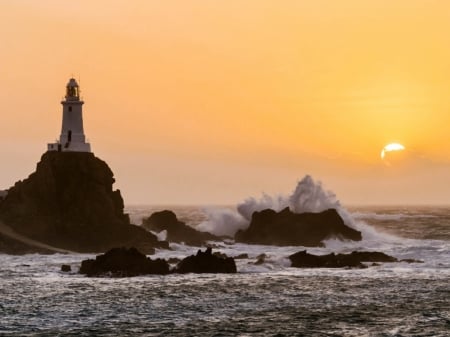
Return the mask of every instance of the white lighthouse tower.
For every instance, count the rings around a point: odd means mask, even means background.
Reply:
[[[75,79],[71,77],[66,87],[66,92],[65,99],[61,103],[63,107],[62,131],[58,143],[48,144],[48,151],[60,151],[83,152],[91,152],[90,144],[86,142],[83,125],[82,106],[84,103],[79,96],[79,87]]]

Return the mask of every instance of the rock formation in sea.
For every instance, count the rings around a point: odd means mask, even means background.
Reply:
[[[176,273],[236,273],[237,271],[236,265],[234,259],[230,257],[222,257],[212,254],[212,249],[209,247],[203,252],[199,249],[196,255],[192,255],[185,258],[179,262],[175,270]]]
[[[153,260],[147,257],[135,248],[114,248],[103,254],[97,256],[95,260],[90,259],[82,261],[79,273],[92,277],[92,276],[98,276],[127,277],[141,275],[156,274],[163,275],[169,273],[169,265],[165,260],[159,259]]]
[[[158,233],[165,230],[167,234],[166,240],[170,242],[182,243],[193,246],[205,246],[207,241],[217,241],[222,239],[210,233],[199,231],[187,225],[183,222],[177,219],[175,213],[169,210],[162,210],[164,211],[154,212],[150,217],[143,219],[142,226],[147,229]]]
[[[245,230],[238,231],[235,236],[235,241],[251,244],[280,245],[278,246],[303,246],[312,247],[323,246],[323,241],[330,238],[336,238],[346,240],[360,241],[362,236],[360,232],[346,225],[343,220],[335,209],[329,209],[319,213],[305,213],[297,214],[292,212],[288,207],[278,212],[271,209],[267,209],[253,213],[249,227]]]
[[[88,152],[55,152],[45,152],[37,166],[36,171],[23,181],[19,181],[8,190],[8,194],[0,202],[0,221],[12,228],[15,232],[41,242],[60,248],[81,252],[103,252],[116,246],[136,247],[143,252],[149,254],[153,252],[155,247],[168,248],[167,242],[159,242],[155,236],[139,226],[132,225],[127,214],[124,213],[124,203],[119,190],[113,190],[114,177],[113,173],[106,163]]]
[[[325,255],[319,255],[309,254],[306,250],[290,255],[289,257],[292,267],[303,268],[342,268],[346,267],[357,268],[364,268],[368,267],[362,263],[365,262],[399,262],[396,258],[380,252],[359,252],[355,251],[349,254],[335,254],[333,253]]]

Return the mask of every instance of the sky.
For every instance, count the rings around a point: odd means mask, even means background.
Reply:
[[[276,1],[254,0],[243,1],[175,0],[162,1],[130,0],[63,1],[57,0],[0,0],[0,189],[5,189],[32,172],[48,144],[58,138],[61,130],[62,99],[68,79],[73,76],[78,80],[84,102],[84,128],[94,153],[111,167],[126,204],[187,205],[235,204],[250,196],[291,193],[298,181],[308,174],[334,192],[344,205],[376,204],[449,204],[450,198],[450,2],[443,0],[352,0]],[[401,143],[407,149],[401,153],[390,153],[384,161],[379,155],[384,146],[393,142]]]

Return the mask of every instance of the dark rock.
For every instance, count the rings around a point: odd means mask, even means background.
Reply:
[[[198,250],[197,254],[187,257],[180,262],[178,264],[175,272],[180,273],[236,273],[237,271],[235,262],[233,258],[229,257],[224,258],[220,257],[214,255],[211,248],[207,248],[205,252]]]
[[[345,240],[361,241],[362,237],[361,232],[348,227],[335,209],[329,209],[319,213],[305,213],[297,214],[290,211],[289,208],[286,208],[279,212],[269,209],[253,213],[250,225],[247,229],[238,231],[235,236],[235,241],[253,244],[277,245],[282,246],[308,246],[310,247],[323,246],[323,241],[330,238],[337,238]]]
[[[234,257],[234,259],[248,259],[249,257],[247,253],[242,253],[244,254],[240,254]]]
[[[264,253],[259,255],[256,258],[256,262],[253,264],[257,265],[260,265],[264,263],[267,256]]]
[[[219,252],[214,252],[213,255],[224,259],[228,258],[228,257],[225,253]],[[211,246],[210,248],[212,248]]]
[[[397,262],[398,260],[394,257],[378,252],[353,252],[349,254],[335,254],[333,253],[325,255],[315,255],[307,253],[306,251],[301,251],[289,256],[293,267],[302,268],[342,268],[346,267],[355,268],[367,268],[362,262],[371,262],[375,263],[380,262]]]
[[[390,262],[398,262],[398,260],[394,257],[393,257],[381,252],[371,252],[353,251],[352,253],[348,254],[339,254],[336,256],[347,256],[350,258],[361,261],[362,262],[383,262],[381,263]]]
[[[194,246],[202,246],[206,245],[206,241],[218,241],[222,239],[212,234],[206,232],[202,232],[195,229],[178,220],[174,212],[167,210],[163,210],[152,214],[151,216],[143,220],[142,226],[147,229],[158,233],[164,230],[168,231],[166,240],[170,242],[183,243]]]
[[[81,267],[78,273],[90,276],[103,276],[126,277],[150,274],[169,274],[169,266],[167,262],[161,259],[152,260],[140,252],[135,248],[131,248],[114,248],[103,254],[97,256],[95,260],[90,259],[82,261]]]
[[[181,259],[174,257],[172,257],[167,260],[169,264],[176,264],[180,262],[181,260]]]
[[[71,267],[72,266],[68,265],[63,264],[61,267],[61,271],[64,272],[69,272],[71,271]]]
[[[145,253],[152,253],[155,247],[168,248],[167,242],[159,242],[155,236],[138,226],[131,225],[128,215],[124,213],[124,204],[119,190],[113,190],[113,173],[105,162],[95,157],[93,153],[69,152],[47,152],[42,157],[35,171],[27,179],[18,182],[8,190],[8,193],[0,203],[0,220],[22,235],[53,246],[79,252],[94,252],[105,251],[113,247],[122,246],[135,246]]]
[[[398,262],[413,263],[423,263],[425,262],[421,260],[411,259],[403,259]]]

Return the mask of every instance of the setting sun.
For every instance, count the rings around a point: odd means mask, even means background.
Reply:
[[[383,148],[381,152],[381,158],[384,159],[386,155],[386,152],[397,151],[401,151],[405,150],[405,148],[402,144],[396,143],[390,143]]]

